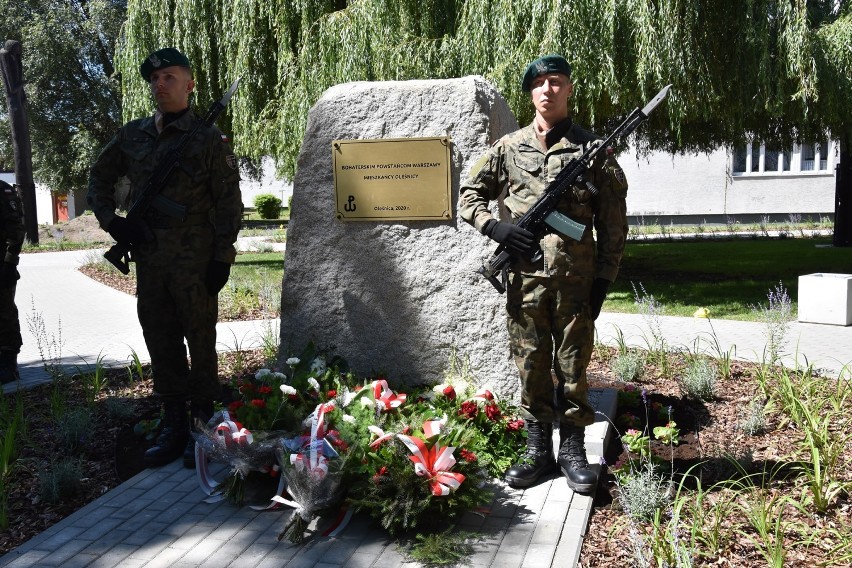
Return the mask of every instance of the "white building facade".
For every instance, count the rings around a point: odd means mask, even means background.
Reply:
[[[720,149],[708,154],[676,156],[659,152],[638,159],[634,154],[624,154],[618,158],[629,182],[628,215],[635,221],[651,224],[686,223],[726,223],[733,219],[747,221],[766,216],[775,220],[798,216],[805,218],[833,217],[835,204],[835,168],[839,155],[839,146],[835,141],[828,140],[809,144],[796,144],[788,149],[774,149],[758,142],[736,149]]]

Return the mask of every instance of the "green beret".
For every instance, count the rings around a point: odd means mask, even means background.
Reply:
[[[522,87],[523,91],[529,92],[532,81],[540,75],[554,73],[562,73],[570,78],[571,74],[571,65],[560,55],[552,54],[540,57],[528,65],[523,76],[522,83]]]
[[[191,68],[190,62],[186,56],[176,49],[171,47],[158,50],[147,57],[140,66],[140,73],[145,80],[149,81],[151,73],[155,70],[172,66],[178,66]]]

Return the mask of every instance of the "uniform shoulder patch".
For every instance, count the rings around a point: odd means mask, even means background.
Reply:
[[[237,160],[234,154],[230,154],[225,156],[225,159],[227,166],[234,170],[237,170],[238,168]]]

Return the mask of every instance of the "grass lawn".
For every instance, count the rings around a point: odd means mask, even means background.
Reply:
[[[743,239],[711,241],[640,243],[628,242],[618,278],[611,288],[604,307],[605,311],[637,313],[635,287],[642,298],[642,288],[664,308],[666,315],[690,316],[700,307],[709,308],[712,318],[754,320],[756,316],[752,307],[768,305],[767,294],[781,283],[787,291],[796,314],[799,276],[814,273],[852,273],[852,248],[832,248],[830,238],[787,239]]]

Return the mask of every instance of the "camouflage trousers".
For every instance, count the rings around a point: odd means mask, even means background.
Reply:
[[[22,339],[20,327],[19,314],[15,301],[16,286],[0,287],[0,349],[7,351],[12,351],[18,353],[22,344]]]
[[[576,277],[547,278],[527,276],[510,272],[507,292],[508,332],[512,354],[520,374],[521,394],[521,409],[525,416],[543,422],[557,422],[577,426],[585,426],[594,422],[594,410],[589,404],[586,371],[592,353],[594,337],[594,322],[590,319],[588,303],[592,279]]]
[[[154,392],[165,399],[178,399],[213,400],[219,397],[221,390],[218,379],[218,367],[216,347],[216,323],[218,316],[218,297],[208,294],[204,281],[207,261],[195,264],[164,265],[137,261],[137,312],[151,360],[153,374]],[[191,369],[187,359],[187,346],[191,360]]]

